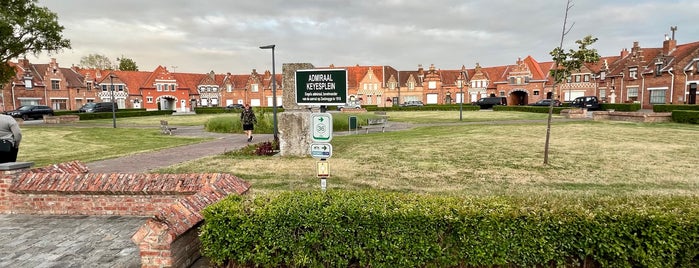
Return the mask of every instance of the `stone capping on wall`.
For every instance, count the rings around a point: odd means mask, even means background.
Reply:
[[[205,207],[233,194],[242,195],[248,191],[251,184],[231,174],[221,173],[189,174],[155,174],[121,173],[110,174],[90,173],[86,165],[78,161],[74,161],[33,169],[29,169],[33,163],[5,163],[0,166],[0,213],[52,214],[57,215],[132,215],[137,216],[152,215],[141,228],[135,232],[131,239],[139,246],[142,267],[188,267],[200,257],[200,243],[196,237],[198,232],[194,229],[204,220],[201,212]]]

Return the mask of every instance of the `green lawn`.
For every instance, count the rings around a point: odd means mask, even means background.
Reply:
[[[692,142],[699,134],[699,126],[675,124],[640,124],[621,122],[600,122],[584,121],[555,123],[552,128],[550,166],[542,165],[546,123],[505,124],[479,123],[425,126],[406,131],[333,137],[333,156],[329,161],[331,176],[328,180],[329,188],[378,189],[409,192],[464,195],[536,194],[597,195],[637,194],[694,195],[699,189],[699,171],[696,167],[696,144]],[[252,183],[254,191],[263,192],[319,188],[319,181],[315,176],[315,159],[307,157],[252,157],[229,154],[204,159],[161,170],[161,172],[231,172]],[[531,119],[542,116],[537,114],[501,112],[468,112],[471,118],[478,116],[480,121]],[[409,122],[423,122],[422,112],[389,113],[389,118]],[[432,122],[454,121],[452,112],[427,112],[434,113]]]

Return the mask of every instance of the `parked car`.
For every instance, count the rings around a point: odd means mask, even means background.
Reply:
[[[341,111],[344,109],[361,109],[361,104],[360,106],[359,102],[349,102],[351,103],[347,103],[340,105],[337,106],[337,109]]]
[[[584,96],[582,97],[578,97],[573,100],[570,105],[570,107],[582,108],[586,108],[589,110],[596,110],[600,109],[600,104],[598,98],[595,96]]]
[[[47,106],[37,105],[24,105],[15,110],[6,112],[5,114],[9,115],[16,118],[22,118],[23,120],[34,119],[38,119],[43,118],[44,115],[49,115],[53,117],[54,113],[53,109]]]
[[[224,107],[226,108],[224,109],[229,110],[241,110],[245,107],[244,106],[243,104],[230,104]]]
[[[418,100],[412,100],[410,101],[405,102],[399,105],[402,107],[419,107],[424,106],[423,102]]]
[[[118,107],[114,104],[116,103],[108,102],[91,102],[84,104],[80,109],[79,107],[78,112],[84,112],[88,113],[99,112],[112,112],[112,107],[114,107],[114,111],[118,110]]]
[[[534,106],[550,106],[551,102],[551,99],[543,99],[538,101],[533,104],[530,105]],[[552,106],[557,107],[562,106],[562,103],[558,100],[554,100],[554,105]]]
[[[507,98],[505,97],[486,97],[480,99],[474,103],[474,105],[478,105],[482,109],[489,109],[495,106],[501,105],[506,106],[507,104]]]

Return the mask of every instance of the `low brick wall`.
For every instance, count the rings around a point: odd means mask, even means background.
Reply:
[[[196,174],[129,174],[123,173],[111,174],[91,173],[83,163],[76,161],[40,168],[30,169],[32,163],[8,163],[0,164],[0,213],[11,214],[80,215],[101,215],[152,216],[131,238],[139,246],[142,267],[188,267],[200,257],[200,244],[196,228],[203,220],[201,212],[205,207],[222,199],[231,194],[244,194],[251,187],[248,183],[230,174],[218,173]]]
[[[44,123],[51,124],[55,124],[66,123],[75,122],[80,120],[80,117],[77,115],[71,115],[51,116],[45,115],[43,118]]]
[[[593,112],[593,120],[597,121],[604,120],[618,121],[637,122],[647,123],[668,122],[672,122],[671,113],[655,113],[633,112],[602,111],[597,112]]]
[[[563,109],[565,110],[561,110],[560,115],[564,117],[564,118],[573,119],[586,118],[587,116],[587,109]]]

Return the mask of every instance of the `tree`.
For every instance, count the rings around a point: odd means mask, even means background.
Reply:
[[[108,57],[100,54],[89,54],[89,55],[81,57],[80,64],[82,68],[90,69],[94,69],[109,70],[113,69],[114,65]]]
[[[122,71],[138,71],[138,67],[136,63],[136,62],[129,58],[124,58],[122,55],[122,58],[117,58],[117,61],[119,61],[119,67],[118,69]]]
[[[0,0],[0,39],[0,84],[10,81],[11,77],[15,75],[15,70],[7,63],[12,59],[31,53],[35,55],[43,51],[56,52],[65,48],[70,48],[70,41],[63,38],[62,33],[64,27],[59,24],[57,15],[45,7],[40,7],[36,5],[36,0]]]
[[[580,70],[584,63],[598,62],[600,57],[596,50],[589,47],[598,40],[590,35],[576,41],[578,45],[578,51],[570,49],[567,53],[562,47],[564,39],[574,24],[567,28],[567,22],[568,14],[572,6],[571,0],[568,0],[567,2],[560,42],[559,46],[549,53],[553,59],[554,64],[550,72],[553,82],[553,90],[555,95],[555,87],[574,72]],[[548,160],[550,137],[550,133],[553,110],[554,101],[551,101],[549,108],[546,133],[544,156],[544,165],[548,164]]]

